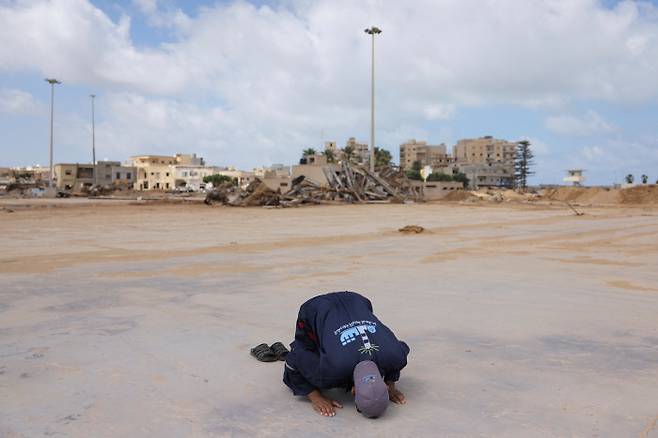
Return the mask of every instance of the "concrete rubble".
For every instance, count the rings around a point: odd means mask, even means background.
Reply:
[[[327,181],[326,185],[319,184],[302,175],[292,180],[291,188],[284,192],[271,189],[262,180],[257,179],[243,189],[227,184],[221,185],[207,194],[204,202],[209,205],[216,203],[232,206],[255,206],[290,207],[306,204],[361,203],[401,203],[419,200],[422,195],[421,190],[413,184],[398,167],[385,167],[373,172],[361,166],[343,162],[339,168],[323,167],[323,172]]]

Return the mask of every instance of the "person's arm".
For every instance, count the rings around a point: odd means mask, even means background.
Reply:
[[[389,399],[395,403],[398,404],[406,404],[406,399],[403,393],[398,390],[395,385],[395,381],[386,381],[386,383],[388,387],[389,395]]]
[[[410,351],[409,346],[405,342],[399,341],[404,356],[404,360],[399,369],[389,370],[385,373],[384,378],[389,390],[389,397],[392,402],[399,404],[406,404],[406,399],[403,393],[396,388],[395,383],[399,380],[400,376],[400,372],[403,367],[406,366],[406,358]]]

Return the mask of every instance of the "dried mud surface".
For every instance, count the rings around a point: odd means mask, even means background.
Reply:
[[[0,211],[0,436],[320,436],[658,436],[658,271],[658,206],[587,208],[583,217],[557,206],[426,204],[315,207],[279,210],[105,202],[91,205],[82,201],[31,204],[26,200],[12,212]],[[320,418],[304,400],[295,399],[281,381],[282,363],[259,364],[248,355],[249,347],[262,342],[291,341],[298,305],[314,294],[336,290],[357,290],[370,298],[379,317],[411,346],[411,356],[398,386],[410,399],[406,406],[392,406],[384,417],[374,421],[361,418],[347,394],[332,394],[346,405],[334,418]],[[403,234],[397,230],[411,223],[426,228],[422,234]]]

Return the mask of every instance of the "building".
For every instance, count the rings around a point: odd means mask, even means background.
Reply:
[[[367,143],[358,143],[354,137],[350,137],[347,141],[345,146],[342,151],[339,158],[342,159],[346,159],[350,158],[354,161],[360,164],[364,165],[370,163],[370,157],[368,145]],[[344,150],[349,148],[351,151],[350,157],[347,157]]]
[[[134,190],[173,190],[177,187],[192,187],[193,190],[199,190],[204,175],[216,173],[213,168],[206,168],[204,159],[195,155],[197,154],[184,154],[178,153],[174,156],[160,155],[144,155],[134,156],[130,158],[130,162],[136,169],[136,176],[134,186]],[[211,169],[207,171],[203,169]]]
[[[94,184],[94,164],[66,163],[59,163],[54,165],[54,170],[56,187],[60,190],[79,192],[91,188]]]
[[[301,160],[299,165],[292,166],[292,180],[302,175],[307,179],[321,186],[328,186],[328,182],[325,173],[325,169],[330,171],[332,170],[338,169],[339,165],[332,163],[328,163],[326,157],[321,154],[316,154],[305,157]]]
[[[464,191],[464,185],[462,182],[450,181],[436,181],[428,182],[414,181],[412,185],[418,187],[424,201],[430,201],[442,199],[450,193],[457,191]]]
[[[490,136],[487,136],[475,139],[465,139],[459,140],[453,148],[453,154],[454,160],[458,163],[476,164],[498,162],[513,165],[516,148],[516,143],[511,142],[504,140],[495,139]]]
[[[563,178],[563,181],[567,183],[571,183],[575,186],[581,186],[585,179],[583,173],[584,169],[568,169],[567,172],[567,176]]]
[[[469,180],[469,187],[476,190],[483,187],[497,187],[512,188],[514,185],[514,167],[504,163],[485,163],[465,164],[461,163],[457,165],[458,172],[465,174]]]
[[[256,176],[255,172],[243,171],[239,170],[233,167],[220,168],[222,169],[215,168],[215,174],[227,176],[233,178],[237,180],[239,186],[243,188],[247,186],[255,180]]]
[[[190,191],[198,191],[205,187],[204,177],[218,173],[215,168],[198,165],[177,165],[172,166],[173,186],[175,189],[179,189],[183,188]]]
[[[433,145],[428,145],[426,141],[418,141],[412,139],[400,145],[400,167],[404,170],[412,170],[415,162],[420,163],[420,167],[429,166],[435,169],[449,167],[453,160],[447,153],[447,149],[445,144]]]
[[[128,189],[132,189],[136,178],[137,168],[133,166],[125,165],[117,161],[97,161],[96,166],[96,175],[94,179],[94,185],[110,186],[114,188],[123,190]]]
[[[505,187],[510,188],[514,186],[514,160],[517,144],[506,140],[495,139],[490,135],[475,139],[460,139],[453,148],[453,158],[458,171],[467,175],[469,179],[471,188],[476,189],[483,187]]]

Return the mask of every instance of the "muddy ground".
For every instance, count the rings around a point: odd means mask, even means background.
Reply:
[[[85,203],[61,201],[4,205],[0,212],[0,436],[318,436],[611,436],[658,437],[658,208],[587,208],[580,218],[563,207],[453,204],[338,206],[277,210],[118,202]],[[376,313],[412,350],[398,386],[409,399],[407,406],[392,406],[383,418],[368,421],[359,415],[346,394],[334,393],[347,406],[333,418],[319,417],[304,400],[295,399],[281,381],[282,363],[259,363],[249,356],[249,347],[262,342],[291,341],[298,304],[315,294],[335,290],[356,290],[371,298]],[[413,223],[427,228],[423,234],[402,235],[397,229]]]

